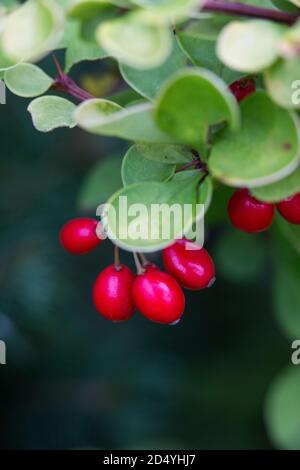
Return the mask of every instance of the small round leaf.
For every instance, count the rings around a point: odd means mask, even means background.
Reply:
[[[5,72],[4,78],[6,85],[10,91],[16,95],[23,97],[33,97],[38,96],[46,92],[50,88],[53,83],[53,79],[47,75],[44,71],[37,66],[32,64],[22,63],[17,65],[13,68]]]
[[[239,108],[235,99],[232,94],[228,91],[226,84],[214,74],[207,70],[194,68],[196,69],[186,69],[176,74],[166,83],[158,97],[155,107],[155,113],[156,121],[160,128],[171,135],[184,142],[195,145],[206,141],[208,129],[212,125],[224,121],[228,122],[229,126],[234,130],[238,129],[240,124],[240,117]]]
[[[217,47],[217,54],[221,61],[229,67],[235,70],[250,73],[255,73],[263,70],[274,63],[279,54],[278,47],[281,37],[286,30],[284,26],[261,20],[254,20],[245,22],[235,21],[230,23],[224,28],[219,37]]]
[[[242,121],[242,127],[240,131],[234,134],[226,129],[218,137],[213,147],[209,160],[209,167],[213,176],[231,186],[241,187],[246,186],[251,188],[266,185],[278,181],[293,172],[299,164],[300,152],[300,140],[299,121],[296,115],[279,107],[271,101],[267,94],[263,92],[257,92],[250,96],[241,103]]]

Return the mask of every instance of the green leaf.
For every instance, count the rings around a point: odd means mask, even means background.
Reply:
[[[46,92],[50,88],[53,83],[53,79],[46,74],[43,70],[36,66],[31,64],[23,63],[24,64],[19,64],[13,68],[5,72],[4,77],[6,85],[10,91],[16,95],[24,97],[33,97],[38,96]]]
[[[275,278],[273,282],[273,308],[277,322],[285,334],[290,338],[298,338],[300,333],[300,320],[299,316],[300,302],[300,275],[296,276],[294,272],[283,265],[282,265],[275,270]],[[298,243],[300,246],[299,237],[299,232],[298,235]]]
[[[219,37],[217,47],[217,54],[220,60],[231,69],[249,73],[255,73],[263,70],[273,64],[278,56],[278,47],[281,37],[287,28],[283,26],[270,22],[261,20],[253,20],[245,22],[235,21],[230,23],[224,28]]]
[[[124,79],[130,86],[132,88],[142,95],[151,100],[155,97],[160,90],[163,83],[173,74],[186,65],[186,59],[175,40],[173,42],[173,48],[171,53],[164,63],[158,67],[146,71],[133,68],[123,64],[120,65],[120,70]]]
[[[172,139],[157,128],[152,117],[152,106],[148,104],[140,104],[124,109],[114,103],[107,100],[99,99],[94,99],[82,103],[77,109],[75,116],[77,122],[79,126],[88,131],[99,135],[112,136],[135,141],[165,143],[171,143]]]
[[[95,212],[100,203],[105,203],[111,195],[122,187],[122,181],[120,172],[121,164],[121,159],[120,155],[104,157],[91,169],[85,178],[79,194],[78,201],[79,208],[83,210],[94,210]]]
[[[288,176],[272,184],[252,189],[251,192],[254,196],[263,201],[270,202],[278,202],[285,198],[289,197],[296,193],[300,191],[300,168],[298,167],[295,171]]]
[[[155,113],[156,121],[160,128],[178,139],[189,144],[196,145],[206,140],[209,127],[222,121],[226,121],[233,130],[239,129],[240,119],[239,108],[235,99],[232,94],[228,91],[226,84],[215,75],[207,70],[201,69],[186,69],[174,75],[167,83],[166,83],[158,97],[155,107]]]
[[[99,44],[95,42],[86,41],[81,38],[80,29],[80,24],[73,20],[72,23],[68,28],[72,28],[72,34],[70,34],[66,45],[65,66],[65,70],[67,74],[73,66],[78,63],[85,60],[90,61],[102,59],[108,56]]]
[[[63,98],[52,96],[43,96],[32,101],[28,107],[28,110],[31,114],[34,126],[41,132],[48,132],[60,127],[67,127],[72,128],[76,126],[76,122],[74,118],[74,113],[76,106],[71,102]]]
[[[110,8],[111,4],[108,0],[71,0],[68,5],[67,13],[69,17],[78,19],[82,20],[97,15],[107,8]]]
[[[279,47],[279,51],[281,56],[287,58],[296,58],[299,56],[300,40],[300,20],[298,20],[283,36],[280,42]]]
[[[137,146],[138,151],[147,159],[163,163],[170,164],[182,164],[190,162],[193,160],[193,156],[192,151],[182,146],[173,145],[155,144],[150,144],[138,143]]]
[[[123,185],[125,186],[146,181],[167,181],[174,173],[177,166],[157,162],[145,158],[138,150],[137,146],[132,146],[127,152],[123,160],[122,167],[122,175]]]
[[[64,17],[62,8],[53,0],[29,0],[14,11],[8,16],[4,23],[1,37],[3,53],[10,59],[15,62],[32,61],[39,59],[49,51],[54,48],[62,36],[64,24]]]
[[[118,245],[122,248],[129,251],[139,251],[150,252],[159,250],[170,244],[175,238],[183,237],[182,228],[184,228],[184,232],[189,230],[195,216],[195,206],[197,199],[197,185],[199,181],[199,174],[191,176],[187,185],[187,180],[163,183],[157,182],[146,182],[134,184],[126,187],[115,194],[109,200],[102,220],[108,235]],[[193,209],[189,217],[184,217],[184,227],[182,227],[183,219],[183,212],[184,204],[190,204]],[[176,223],[172,223],[173,217],[168,218],[172,207],[178,210],[179,215],[182,215]],[[131,209],[131,215],[124,206],[124,197],[126,197],[127,208]],[[160,210],[163,203],[168,215]],[[164,223],[166,228],[166,233],[162,233],[162,223]],[[133,208],[137,210],[134,214]],[[169,220],[170,224],[166,225]]]
[[[262,270],[265,257],[265,247],[259,235],[245,234],[239,231],[232,231],[232,230],[227,233],[222,233],[222,235],[214,247],[213,259],[216,265],[216,270],[219,275],[232,282],[237,283],[247,283],[257,280]]]
[[[206,213],[212,201],[213,189],[212,181],[210,177],[206,176],[203,182],[198,186],[197,193],[197,203],[205,205],[204,213]],[[189,169],[182,171],[175,173],[175,174],[172,180],[174,182],[182,182],[185,180],[188,185],[193,177],[197,177],[201,180],[204,176],[203,172],[202,172],[197,169]]]
[[[300,6],[300,0],[272,0],[272,2],[278,9],[289,12],[293,13],[297,13],[297,9],[296,5]]]
[[[299,435],[300,421],[299,396],[300,390],[300,368],[290,364],[276,379],[272,384],[267,397],[265,409],[265,416],[268,433],[270,438],[278,449],[300,450],[300,433]],[[291,355],[293,351],[291,348]]]
[[[150,69],[160,65],[166,60],[172,49],[172,34],[169,28],[160,20],[147,12],[141,11],[126,14],[116,19],[102,23],[98,28],[96,33],[96,37],[100,45],[107,51],[108,55],[111,55],[126,64],[139,69]]]
[[[300,64],[299,57],[277,61],[274,65],[265,71],[264,78],[268,93],[276,103],[285,108],[290,109],[295,108],[300,109],[300,102],[299,93],[293,84],[296,83],[296,78],[300,78]]]
[[[240,132],[234,134],[227,130],[220,134],[212,149],[208,164],[212,175],[216,178],[231,186],[241,187],[246,186],[251,188],[266,185],[278,181],[293,172],[299,164],[300,144],[299,122],[296,115],[276,106],[264,92],[256,92],[241,102],[242,126]]]
[[[131,0],[133,4],[145,8],[149,9],[152,13],[157,14],[159,18],[162,15],[168,18],[172,18],[172,19],[184,17],[189,15],[193,10],[198,9],[201,4],[200,0]]]

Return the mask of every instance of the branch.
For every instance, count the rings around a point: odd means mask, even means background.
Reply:
[[[230,2],[219,0],[206,0],[201,9],[202,11],[211,12],[218,12],[233,15],[243,16],[255,18],[266,19],[276,22],[291,25],[295,23],[300,16],[289,13],[283,12],[266,8],[256,7],[256,6],[237,3]]]
[[[58,61],[54,55],[53,58],[57,71],[57,75],[54,82],[52,86],[53,89],[66,93],[76,98],[80,101],[84,101],[95,98],[94,96],[90,94],[86,91],[81,88],[68,76],[64,73]]]

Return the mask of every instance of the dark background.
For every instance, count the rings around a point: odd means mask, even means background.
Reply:
[[[67,219],[84,214],[77,207],[78,192],[87,172],[104,156],[126,150],[124,143],[91,136],[78,129],[69,130],[61,129],[49,134],[37,133],[26,110],[29,101],[17,98],[8,93],[6,105],[0,106],[1,134],[0,189],[0,337],[7,345],[7,366],[0,366],[0,448],[5,449],[59,449],[82,448],[117,449],[270,449],[273,445],[267,436],[264,420],[264,405],[267,392],[274,378],[290,361],[291,341],[282,334],[274,320],[272,295],[274,288],[272,275],[277,254],[270,242],[271,235],[239,235],[228,225],[226,214],[226,204],[228,193],[219,188],[206,224],[208,249],[212,252],[217,268],[217,281],[211,289],[197,293],[188,293],[186,311],[182,321],[175,328],[152,324],[138,314],[125,324],[113,324],[100,317],[93,307],[91,293],[93,283],[100,270],[112,262],[113,250],[109,240],[85,257],[74,257],[63,251],[57,239],[60,228]],[[88,79],[90,68],[77,69],[77,77]],[[124,252],[121,259],[133,267],[131,255]]]

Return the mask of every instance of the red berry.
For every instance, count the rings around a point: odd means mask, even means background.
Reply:
[[[158,269],[149,269],[144,273],[136,276],[133,287],[133,296],[136,306],[143,315],[150,320],[160,323],[170,324],[178,321],[182,315],[185,307],[185,298],[182,290],[176,280],[168,274],[163,272]]]
[[[188,289],[195,290],[206,288],[212,284],[215,278],[215,269],[214,264],[210,256],[206,250],[187,240],[181,239],[183,240],[178,240],[171,246],[163,250],[163,260],[165,268],[179,283],[179,284]]]
[[[280,214],[289,222],[293,224],[300,224],[300,193],[299,193],[294,194],[294,195],[283,200],[277,204],[277,208]]]
[[[90,218],[78,218],[69,220],[62,228],[60,232],[60,241],[63,247],[68,251],[74,254],[80,255],[89,252],[101,243],[102,239],[99,239],[96,233],[96,228],[98,223],[97,220]]]
[[[116,269],[115,265],[110,265],[99,274],[94,285],[93,296],[95,306],[99,313],[108,319],[115,321],[123,321],[128,319],[133,315],[135,307],[133,299],[132,290],[134,280],[134,276],[131,270],[126,265],[120,265],[120,269]]]
[[[246,78],[242,78],[242,79],[236,81],[232,83],[229,87],[230,90],[233,94],[237,100],[239,102],[251,94],[256,91],[255,83],[253,79]]]
[[[247,188],[234,192],[229,201],[228,208],[228,214],[232,224],[239,229],[246,232],[251,233],[263,231],[269,228],[272,223],[274,215],[274,204],[262,202],[251,196]]]

